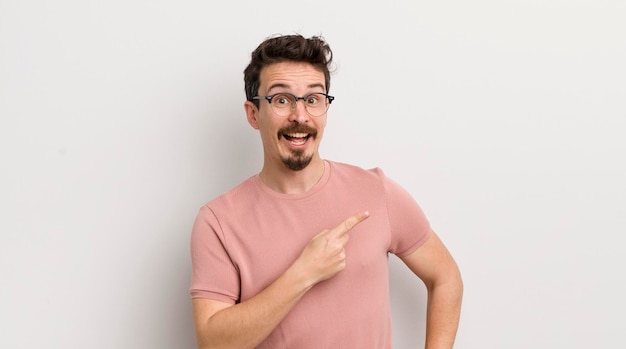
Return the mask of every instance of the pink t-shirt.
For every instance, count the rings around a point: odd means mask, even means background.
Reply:
[[[423,212],[411,195],[377,169],[367,170],[341,163],[326,161],[326,169],[320,181],[307,193],[295,195],[278,193],[263,184],[257,175],[250,178],[228,192],[201,207],[192,230],[191,249],[193,270],[190,292],[192,298],[206,298],[234,304],[251,298],[269,285],[293,263],[307,243],[321,231],[335,226],[353,214],[367,210],[371,216],[350,231],[350,239],[346,247],[347,264],[345,269],[330,279],[320,283],[307,292],[281,323],[258,348],[345,348],[372,349],[391,348],[391,319],[389,299],[388,252],[401,257],[413,252],[430,237],[430,226]]]

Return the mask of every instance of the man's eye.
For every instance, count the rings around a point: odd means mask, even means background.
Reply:
[[[290,100],[288,96],[280,95],[275,97],[274,98],[274,102],[277,104],[282,105],[286,105],[290,104]]]
[[[318,103],[319,101],[319,97],[315,96],[309,96],[307,99],[307,104],[309,104],[313,105]]]

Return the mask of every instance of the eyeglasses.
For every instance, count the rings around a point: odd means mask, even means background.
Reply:
[[[322,93],[311,93],[301,97],[296,96],[290,93],[282,92],[266,96],[255,96],[251,98],[254,100],[258,100],[265,99],[270,105],[275,114],[282,117],[289,116],[296,107],[297,100],[303,100],[304,102],[305,110],[312,116],[317,117],[323,115],[328,109],[335,97]]]

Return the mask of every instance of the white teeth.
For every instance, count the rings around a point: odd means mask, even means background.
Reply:
[[[306,133],[294,133],[290,134],[287,134],[287,136],[294,138],[304,138],[308,136],[308,134]]]

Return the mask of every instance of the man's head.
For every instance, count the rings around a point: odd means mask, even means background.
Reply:
[[[322,37],[314,36],[310,38],[306,38],[300,35],[283,35],[269,38],[262,42],[251,54],[251,61],[244,71],[244,77],[246,100],[251,101],[258,107],[260,101],[251,99],[258,94],[258,90],[261,83],[260,79],[261,71],[269,65],[282,62],[298,62],[307,63],[323,73],[325,78],[325,92],[328,93],[330,86],[330,67],[332,60],[332,52],[329,46]]]
[[[249,124],[260,132],[264,149],[265,167],[287,168],[296,172],[307,168],[312,161],[319,167],[322,163],[318,152],[327,117],[326,112],[333,98],[327,95],[330,79],[329,66],[333,56],[328,45],[319,36],[308,39],[298,35],[290,35],[267,39],[253,52],[251,62],[244,71],[247,100],[244,104]]]

